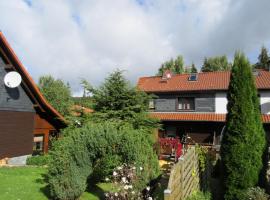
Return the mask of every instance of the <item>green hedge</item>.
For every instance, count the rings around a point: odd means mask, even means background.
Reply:
[[[124,163],[135,164],[139,171],[139,167],[143,167],[143,171],[137,181],[136,188],[140,190],[152,179],[156,178],[159,174],[159,169],[157,155],[154,153],[152,143],[147,134],[142,134],[139,130],[134,130],[128,127],[117,128],[112,124],[107,123],[103,124],[88,124],[83,127],[74,129],[71,128],[64,131],[64,137],[54,143],[50,155],[51,157],[49,165],[48,181],[50,188],[50,192],[53,197],[57,199],[70,200],[78,199],[85,190],[87,186],[87,180],[93,172],[101,174],[101,178],[103,178],[111,173],[111,170],[115,167],[113,163],[117,158],[117,163]],[[96,180],[90,178],[88,184]],[[100,165],[106,161],[107,165]],[[110,161],[107,159],[113,159]]]
[[[26,164],[29,165],[43,166],[48,164],[49,162],[49,156],[47,155],[39,155],[35,156],[32,156],[27,158]]]

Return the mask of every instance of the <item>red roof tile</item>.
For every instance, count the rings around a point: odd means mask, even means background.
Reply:
[[[149,114],[152,116],[152,117],[160,119],[162,121],[200,121],[219,122],[225,122],[226,118],[226,114],[207,113],[169,113],[153,112]],[[270,123],[270,115],[263,114],[262,117],[263,123]]]
[[[160,76],[146,77],[141,77],[138,82],[138,88],[146,92],[172,92],[191,91],[214,90],[227,90],[229,84],[230,78],[230,74],[229,70],[224,72],[210,72],[198,73],[197,81],[188,81],[190,74],[185,74],[173,75],[172,78],[165,80]],[[260,71],[258,76],[256,76],[256,84],[258,89],[270,89],[270,72],[266,71]]]

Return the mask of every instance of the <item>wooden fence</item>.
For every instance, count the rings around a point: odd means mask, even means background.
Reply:
[[[171,172],[167,189],[164,192],[164,200],[183,200],[188,196],[194,191],[199,190],[199,168],[197,155],[195,151],[195,147],[190,147],[184,155],[180,157],[179,161],[174,165],[171,171]]]

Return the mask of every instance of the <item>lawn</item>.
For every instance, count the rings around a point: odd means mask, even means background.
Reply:
[[[47,168],[37,167],[11,167],[13,168],[2,167],[0,170],[0,199],[16,200],[48,200],[47,193],[48,195],[48,190],[44,181],[44,176],[46,173]],[[84,193],[80,199],[81,200],[97,200],[102,198],[104,194],[104,191],[108,191],[111,190],[111,184],[107,183],[100,183],[96,185],[89,188],[87,192]]]
[[[13,168],[2,167],[0,170],[0,199],[17,200],[44,200],[48,199],[46,195],[46,185],[43,180],[43,176],[46,172],[46,168],[34,167],[11,167]]]

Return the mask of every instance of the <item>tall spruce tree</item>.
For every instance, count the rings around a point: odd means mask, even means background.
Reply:
[[[255,186],[258,182],[260,172],[262,168],[262,157],[265,146],[265,135],[262,124],[256,87],[249,62],[243,53],[236,53],[233,64],[228,94],[228,103],[227,107],[228,111],[225,133],[223,137],[221,149],[221,157],[223,169],[224,197],[225,200],[238,200],[243,199],[247,188]]]
[[[268,49],[267,51],[266,47],[262,46],[261,51],[258,57],[258,63],[256,63],[255,68],[261,69],[265,69],[269,70],[270,64],[270,57],[268,55]]]
[[[194,63],[192,63],[191,69],[191,73],[197,73],[197,69]]]

